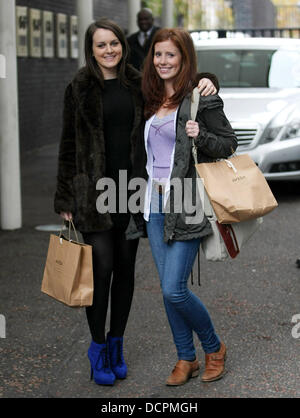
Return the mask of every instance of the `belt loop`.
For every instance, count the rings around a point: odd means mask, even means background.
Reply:
[[[165,188],[166,184],[161,182],[155,181],[155,179],[153,182],[153,186],[157,192],[159,194],[163,195],[165,192]]]

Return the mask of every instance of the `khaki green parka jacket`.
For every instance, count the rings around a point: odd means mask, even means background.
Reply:
[[[209,96],[200,96],[200,98],[196,120],[199,124],[200,132],[195,141],[197,148],[198,162],[212,162],[222,158],[227,158],[234,153],[237,147],[237,139],[233,130],[223,111],[223,100],[217,95],[211,95]],[[196,173],[194,160],[192,154],[192,141],[187,135],[185,130],[186,122],[191,119],[191,95],[187,95],[180,105],[177,115],[175,148],[173,170],[172,168],[171,179],[178,178],[184,184],[184,178],[192,178],[195,184]],[[208,219],[204,216],[202,222],[194,224],[185,222],[187,217],[192,216],[184,212],[184,205],[181,213],[172,212],[172,204],[169,213],[165,213],[164,230],[164,239],[166,243],[172,240],[187,240],[205,236],[212,232]],[[144,141],[143,138],[137,146],[134,161],[134,177],[143,177],[146,181],[148,177],[145,167],[147,160]],[[146,236],[145,229],[145,223],[142,212],[137,214],[132,214],[126,233],[128,239],[132,239]],[[192,199],[196,203],[196,188],[193,184],[192,193]],[[169,199],[172,202],[174,190],[171,187]]]

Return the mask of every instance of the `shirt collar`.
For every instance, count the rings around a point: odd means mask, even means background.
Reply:
[[[149,37],[153,29],[153,25],[146,33],[147,33],[148,37]],[[140,34],[144,36],[144,33],[146,32],[140,31]]]

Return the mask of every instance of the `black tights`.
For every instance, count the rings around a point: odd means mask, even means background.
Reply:
[[[109,299],[110,285],[111,283],[111,305],[110,334],[115,337],[122,337],[124,333],[130,311],[134,288],[134,281],[135,261],[138,245],[138,239],[132,240],[126,240],[124,231],[120,229],[113,229],[108,231],[91,233],[81,233],[86,244],[92,245],[93,249],[94,294],[92,306],[86,308],[87,318],[93,341],[99,344],[105,343],[105,326]]]

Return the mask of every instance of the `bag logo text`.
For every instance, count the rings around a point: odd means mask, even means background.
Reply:
[[[232,182],[235,182],[240,181],[246,179],[246,176],[239,176],[237,177],[233,179],[232,178]]]

